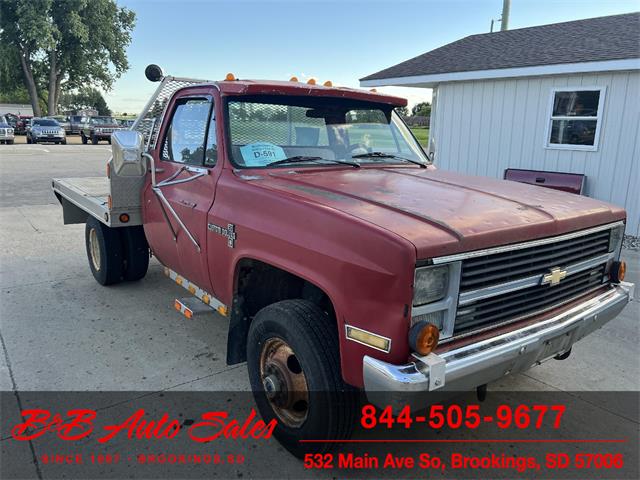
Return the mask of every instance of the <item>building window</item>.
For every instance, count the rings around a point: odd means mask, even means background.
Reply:
[[[599,132],[601,126],[604,95],[606,90],[601,87],[572,87],[552,90],[549,121],[547,126],[545,142],[547,148],[552,148],[576,150],[597,150],[598,146]]]

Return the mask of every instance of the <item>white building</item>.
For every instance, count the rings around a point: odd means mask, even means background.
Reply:
[[[0,104],[0,115],[5,115],[9,113],[16,115],[20,115],[33,116],[33,110],[31,105],[25,104]]]
[[[361,79],[361,86],[413,86],[433,89],[433,103],[430,129],[430,149],[435,155],[435,162],[441,169],[501,178],[508,167],[586,174],[585,194],[626,207],[628,215],[627,235],[640,236],[640,12],[470,36],[396,65]]]

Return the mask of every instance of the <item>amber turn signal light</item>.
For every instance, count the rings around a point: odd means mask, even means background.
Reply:
[[[413,350],[421,355],[427,355],[433,351],[434,351],[438,344],[439,338],[439,329],[434,325],[425,321],[422,321],[415,324],[409,331],[409,343],[412,350]]]
[[[119,215],[119,219],[121,223],[128,223],[130,219],[129,215],[127,213],[123,213]]]
[[[618,283],[623,282],[626,274],[626,263],[623,261],[617,261],[612,263],[610,274],[611,275],[611,279],[614,283]]]

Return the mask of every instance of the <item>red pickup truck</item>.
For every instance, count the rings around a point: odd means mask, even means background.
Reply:
[[[162,82],[131,130],[114,132],[107,178],[53,180],[53,190],[62,204],[65,223],[86,223],[86,243],[90,268],[97,281],[104,285],[141,279],[146,273],[150,253],[165,266],[166,275],[188,290],[196,302],[178,298],[176,308],[190,318],[203,310],[229,318],[227,362],[246,362],[255,399],[264,420],[277,419],[276,437],[292,452],[301,454],[300,438],[347,438],[351,433],[358,399],[349,392],[365,391],[371,402],[384,392],[401,403],[404,394],[429,394],[481,388],[507,374],[519,372],[550,358],[566,359],[576,341],[617,316],[631,299],[634,285],[624,282],[625,264],[620,259],[625,220],[625,210],[594,199],[507,181],[461,175],[437,170],[394,109],[407,104],[404,99],[368,91],[296,82],[236,80],[232,75],[217,83],[165,76],[155,66],[148,67],[148,78]]]

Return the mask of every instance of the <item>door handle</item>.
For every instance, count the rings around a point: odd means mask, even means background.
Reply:
[[[180,199],[176,201],[181,204],[190,208],[195,208],[197,204],[184,200]]]
[[[158,173],[164,173],[165,171],[165,169],[163,168],[155,168],[155,172]]]

